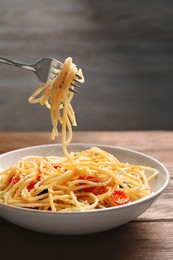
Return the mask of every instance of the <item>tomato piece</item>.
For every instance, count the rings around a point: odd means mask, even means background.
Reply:
[[[34,187],[37,182],[36,179],[35,181],[31,181],[27,188],[28,190],[29,191],[34,188]]]
[[[84,177],[83,176],[79,176],[78,179],[79,180],[84,180]]]
[[[107,191],[107,187],[105,186],[94,186],[92,187],[88,187],[83,189],[84,192],[91,192],[96,195],[98,195],[102,194]]]
[[[9,182],[15,184],[21,179],[18,177],[13,176],[10,180]]]
[[[38,175],[36,179],[37,182],[41,180],[42,176],[42,174],[40,170],[38,170]]]
[[[129,203],[130,199],[128,195],[129,194],[127,194],[122,191],[114,191],[113,193],[112,191],[111,197],[113,201],[116,205],[123,205]]]
[[[93,191],[95,187],[88,187],[81,189],[85,192],[93,192]]]
[[[38,170],[38,174],[36,179],[30,182],[30,183],[27,188],[29,191],[34,188],[35,184],[41,180],[42,176],[42,174],[40,170]]]
[[[62,167],[58,164],[56,165],[52,165],[55,169],[60,168]]]
[[[96,195],[99,195],[104,193],[107,192],[108,188],[107,190],[107,186],[95,186],[97,187],[92,187],[94,188],[92,192]]]

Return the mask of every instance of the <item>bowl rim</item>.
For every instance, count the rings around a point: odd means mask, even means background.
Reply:
[[[55,211],[40,210],[25,208],[20,207],[13,205],[6,204],[2,202],[0,202],[0,206],[11,209],[11,210],[14,209],[18,211],[26,212],[34,214],[49,215],[61,215],[59,216],[65,215],[70,216],[71,214],[76,215],[90,214],[101,213],[103,214],[112,211],[116,211],[130,207],[132,207],[143,203],[151,200],[152,201],[158,197],[167,187],[169,183],[170,179],[170,176],[168,171],[164,164],[155,158],[142,152],[135,150],[129,148],[111,145],[100,144],[88,143],[71,143],[67,145],[70,146],[78,146],[78,147],[82,146],[86,146],[89,148],[88,149],[92,147],[105,148],[118,150],[125,151],[131,153],[136,154],[149,159],[157,164],[162,168],[165,173],[165,180],[163,185],[155,192],[154,192],[147,196],[136,201],[132,202],[128,204],[108,208],[98,209],[87,210],[77,211],[59,211],[53,212]],[[38,145],[25,147],[13,150],[0,154],[0,158],[1,158],[14,153],[45,147],[57,147],[62,148],[62,144],[41,144],[43,145]]]

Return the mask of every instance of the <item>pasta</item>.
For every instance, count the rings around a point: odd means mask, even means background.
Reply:
[[[34,92],[31,96],[28,101],[32,104],[39,103],[46,106],[50,111],[52,126],[53,126],[51,135],[51,139],[55,139],[56,136],[58,136],[58,123],[62,124],[62,143],[65,155],[70,159],[69,155],[66,148],[67,144],[71,143],[72,137],[72,125],[75,126],[77,125],[75,115],[71,103],[74,93],[69,90],[74,89],[73,85],[75,81],[82,83],[84,82],[84,78],[81,69],[77,69],[75,64],[72,62],[72,58],[67,58],[64,63],[61,69],[56,71],[57,75],[53,81],[49,81]]]
[[[149,183],[158,175],[158,171],[152,168],[138,165],[132,165],[120,162],[116,157],[105,151],[97,147],[93,147],[84,151],[75,153],[75,152],[69,154],[67,150],[67,145],[72,141],[72,126],[76,125],[75,115],[71,103],[74,94],[69,90],[73,87],[72,83],[78,78],[82,84],[84,80],[81,69],[79,71],[72,62],[72,58],[67,58],[62,67],[57,73],[57,77],[53,80],[40,87],[29,99],[29,103],[39,103],[46,106],[50,111],[52,123],[52,140],[58,135],[58,123],[62,124],[62,145],[64,153],[63,157],[54,156],[44,157],[39,157],[33,156],[21,158],[17,164],[4,171],[0,175],[0,202],[15,206],[40,210],[61,211],[78,211],[99,209],[124,205],[140,199],[151,194],[151,189]]]
[[[145,175],[146,171],[150,176],[150,180],[156,176],[158,172],[152,168],[126,164],[122,163],[112,155],[96,147],[77,153],[71,153],[71,162],[65,157],[30,157],[22,158],[17,165],[8,169],[1,174],[1,184],[0,189],[1,191],[0,200],[7,204],[15,205],[21,207],[38,209],[42,210],[63,211],[89,210],[109,207],[121,205],[140,199],[150,194],[150,187],[147,179]]]

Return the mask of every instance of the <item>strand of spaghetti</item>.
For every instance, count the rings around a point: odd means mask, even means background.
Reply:
[[[46,201],[46,203],[42,202],[35,202],[33,203],[25,201],[12,201],[8,204],[19,206],[17,207],[29,208],[33,208],[37,209],[39,207],[48,206],[50,207]]]
[[[63,110],[62,127],[62,141],[63,151],[65,155],[69,161],[73,161],[72,160],[68,152],[66,147],[67,143],[66,138],[66,130],[67,124],[66,126],[67,122],[66,124],[67,120],[67,98],[66,96],[64,97],[65,105]],[[70,133],[70,136],[72,136],[72,133]]]
[[[58,136],[58,132],[57,128],[58,122],[58,115],[57,115],[59,112],[60,100],[58,103],[56,99],[57,96],[55,84],[55,80],[52,87],[50,103],[50,113],[51,117],[52,127],[51,139],[55,139],[56,136]]]
[[[143,174],[142,173],[139,169],[136,169],[136,171],[138,174],[143,183],[143,186],[147,186],[148,187],[149,186],[148,183],[146,176]]]
[[[53,197],[51,193],[49,193],[50,206],[52,210],[52,211],[56,211],[56,206],[55,208]]]
[[[70,195],[75,204],[79,210],[83,210],[83,208],[80,204],[76,198],[76,196],[75,196],[73,191],[70,191]]]
[[[68,132],[67,130],[68,134],[68,138],[66,138],[66,145],[70,143],[72,139],[72,129],[71,124],[69,118],[67,118],[67,126],[66,124],[67,128]],[[71,161],[72,161],[72,160],[71,159]]]
[[[157,169],[151,176],[147,178],[147,182],[149,182],[155,178],[158,174],[158,173]]]
[[[111,161],[119,162],[119,160],[109,153],[107,153],[107,152],[100,149],[101,148],[94,147],[93,148],[92,152],[97,152],[109,161],[113,162]]]
[[[84,180],[86,181],[82,180],[83,184],[82,185],[78,185],[81,184],[81,180],[76,180],[72,182],[70,182],[69,186],[68,184],[68,189],[73,191],[78,190],[84,189],[90,187],[96,187],[105,186],[109,184],[111,182],[112,178],[109,178],[109,179],[103,182],[94,182],[86,180]]]
[[[70,103],[69,104],[68,109],[68,113],[70,120],[71,121],[73,126],[76,126],[77,125],[75,116],[74,111]]]

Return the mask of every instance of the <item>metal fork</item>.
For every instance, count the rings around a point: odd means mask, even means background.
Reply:
[[[49,80],[53,80],[57,75],[56,71],[60,69],[61,69],[63,64],[59,61],[55,59],[49,58],[44,58],[40,60],[36,63],[32,65],[25,64],[17,61],[11,60],[6,58],[0,57],[0,63],[2,63],[13,66],[19,67],[21,68],[30,70],[34,72],[38,78],[38,79],[44,83],[45,83]],[[78,80],[74,80],[75,82],[74,84],[74,81],[71,85],[78,88],[80,86],[75,83],[80,81],[77,81],[81,79],[82,78],[78,75],[76,75],[77,79]],[[70,88],[69,90],[72,92],[76,93],[80,93],[75,89]]]

